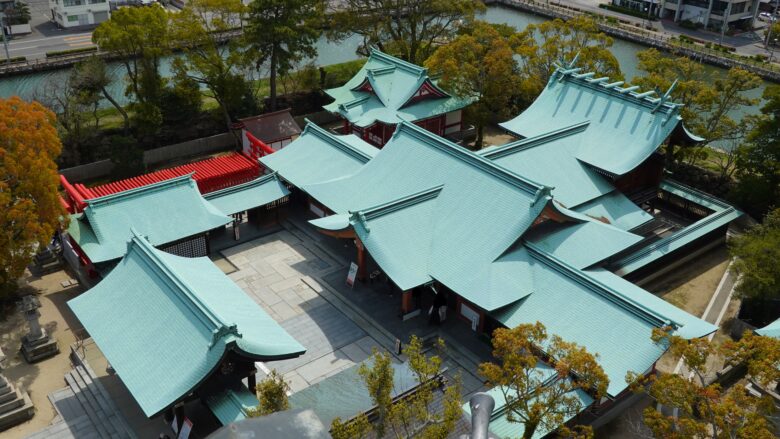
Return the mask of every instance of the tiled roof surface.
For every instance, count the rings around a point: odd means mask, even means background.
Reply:
[[[303,353],[305,349],[290,336],[260,307],[207,258],[187,258],[171,255],[156,249],[135,231],[125,257],[97,286],[68,302],[75,315],[93,338],[146,415],[153,416],[188,394],[212,373],[229,349],[256,362],[295,357]]]
[[[194,181],[189,174],[160,182],[86,201],[87,205],[83,213],[71,216],[68,232],[94,264],[120,258],[126,253],[127,242],[132,236],[131,228],[135,228],[157,246],[202,233],[229,223],[232,219],[203,199]]]
[[[285,185],[280,181],[276,173],[273,173],[248,182],[206,194],[204,198],[227,216],[250,209],[268,204],[289,195],[289,191]]]
[[[431,117],[460,109],[470,104],[472,100],[451,96],[436,86],[435,82],[430,79],[426,69],[391,56],[374,49],[360,71],[343,86],[327,90],[327,94],[334,98],[334,102],[323,107],[328,111],[339,114],[354,124],[363,127],[368,127],[378,121],[388,124],[396,124],[404,120],[413,121]],[[409,101],[424,84],[437,92],[440,97],[414,102]],[[371,87],[371,92],[361,91],[361,87]]]

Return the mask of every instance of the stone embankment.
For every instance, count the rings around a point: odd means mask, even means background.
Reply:
[[[756,74],[769,81],[780,82],[780,66],[731,53],[724,52],[695,43],[688,43],[661,33],[646,30],[638,26],[623,22],[615,18],[596,14],[571,7],[566,7],[529,0],[484,0],[486,4],[501,5],[549,18],[569,19],[575,16],[585,14],[596,16],[601,30],[608,35],[658,49],[679,56],[685,56],[700,62],[724,68],[738,67]]]

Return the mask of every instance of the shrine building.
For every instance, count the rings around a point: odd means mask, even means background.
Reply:
[[[661,97],[574,69],[559,69],[532,107],[502,126],[519,137],[516,142],[472,152],[412,123],[401,120],[381,150],[370,149],[356,136],[334,136],[309,122],[300,137],[282,150],[261,158],[261,163],[290,185],[294,202],[306,203],[314,219],[309,222],[323,234],[355,241],[358,279],[365,280],[373,266],[386,275],[400,294],[399,315],[404,319],[421,312],[434,294],[446,293],[454,314],[477,333],[491,334],[494,329],[539,321],[565,340],[578,343],[595,354],[610,380],[607,399],[587,403],[603,414],[631,395],[625,380],[626,372],[650,373],[667,347],[651,341],[652,329],[666,327],[683,338],[701,338],[718,329],[637,286],[723,241],[728,225],[742,214],[726,203],[665,177],[659,148],[666,142],[701,142],[683,127],[678,104],[668,101],[671,90]]]
[[[471,103],[474,99],[456,97],[446,92],[436,85],[437,81],[429,76],[427,69],[407,62],[373,49],[365,65],[345,85],[324,91],[335,100],[323,108],[343,119],[343,134],[353,133],[365,141],[380,148],[388,142],[398,124],[402,121],[412,122],[437,135],[444,136],[456,134],[463,129],[462,109]]]
[[[147,418],[166,413],[171,419],[175,409],[179,422],[184,419],[183,402],[201,399],[224,425],[245,417],[247,408],[260,404],[252,390],[255,385],[255,363],[295,358],[303,354],[306,349],[293,338],[208,258],[189,258],[178,256],[156,249],[149,240],[135,229],[131,239],[125,243],[126,255],[96,287],[67,302]],[[241,382],[247,378],[248,387]]]

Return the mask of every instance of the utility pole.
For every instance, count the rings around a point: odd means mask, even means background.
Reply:
[[[770,17],[767,35],[764,44],[765,49],[767,49],[772,35],[773,26],[778,23],[780,23],[780,20],[778,20],[778,8],[780,8],[780,0],[777,0],[774,11],[771,18]]]
[[[718,44],[723,45],[723,42],[725,35],[726,28],[728,27],[728,18],[730,17],[732,4],[733,3],[729,2],[723,16],[723,22],[721,28],[720,43]]]
[[[8,45],[7,38],[6,38],[4,22],[5,14],[2,12],[0,12],[0,33],[2,33],[4,47],[5,49],[6,58],[7,58],[5,63],[10,64],[11,60]]]

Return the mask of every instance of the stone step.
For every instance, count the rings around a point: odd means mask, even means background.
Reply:
[[[15,388],[11,385],[6,387],[4,391],[0,391],[0,404],[2,404],[18,397],[19,395]]]
[[[24,403],[23,395],[16,389],[14,393],[14,398],[1,404],[0,405],[0,417],[4,414],[14,410],[23,405]]]
[[[76,378],[72,374],[72,372],[68,372],[65,376],[65,380],[71,388],[93,424],[101,438],[111,438],[111,435],[103,424],[102,414],[96,412],[86,395],[86,392],[82,392],[81,386],[77,382]]]
[[[21,404],[11,411],[0,414],[0,431],[17,424],[28,420],[32,418],[35,411],[31,400],[26,392],[21,392]]]
[[[115,430],[121,438],[131,438],[135,437],[131,430],[124,420],[118,408],[103,386],[97,380],[93,371],[87,366],[77,366],[73,369],[79,374],[86,385],[105,412],[109,414],[109,419]]]
[[[98,416],[104,428],[112,438],[117,436],[118,432],[116,428],[109,419],[112,413],[98,398],[94,393],[79,371],[74,368],[70,373],[80,388],[82,393],[86,398],[91,408]]]

